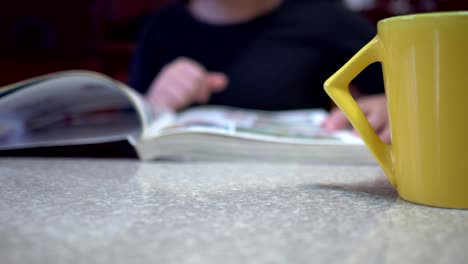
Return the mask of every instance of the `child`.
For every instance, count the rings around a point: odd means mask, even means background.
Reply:
[[[375,29],[363,18],[346,9],[340,1],[317,0],[192,0],[170,6],[154,15],[149,21],[144,30],[134,57],[130,78],[130,85],[147,95],[148,99],[156,104],[179,110],[194,104],[214,104],[266,110],[278,110],[304,108],[330,108],[330,101],[323,89],[323,83],[330,76],[375,35]],[[363,95],[358,101],[374,128],[387,143],[390,139],[386,106],[380,67],[367,69],[356,81],[355,85]],[[325,128],[332,130],[343,128],[348,121],[340,111],[334,109],[324,124]]]

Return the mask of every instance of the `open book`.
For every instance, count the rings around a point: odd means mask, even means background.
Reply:
[[[172,112],[150,104],[138,93],[124,84],[96,72],[76,70],[54,73],[27,80],[0,88],[0,150],[99,143],[116,141],[125,139],[129,141],[142,160],[168,159],[173,160],[234,160],[309,161],[331,163],[375,163],[361,140],[348,130],[330,133],[322,129],[320,124],[326,116],[326,110],[311,109],[271,112],[218,106],[204,106],[194,107],[180,113]]]

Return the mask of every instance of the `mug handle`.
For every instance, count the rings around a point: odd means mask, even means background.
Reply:
[[[377,35],[355,55],[340,69],[334,74],[323,84],[326,92],[343,112],[350,122],[360,135],[367,146],[387,176],[391,184],[396,188],[396,181],[395,181],[392,157],[391,145],[383,143],[376,133],[352,96],[349,91],[349,84],[361,71],[374,62],[381,62],[384,54],[382,44],[380,39]]]

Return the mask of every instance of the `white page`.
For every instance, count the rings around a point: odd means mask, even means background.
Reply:
[[[328,113],[322,109],[310,109],[279,111],[273,112],[267,111],[249,110],[229,107],[213,106],[202,106],[193,108],[181,113],[173,124],[160,131],[160,133],[182,133],[185,131],[230,135],[261,140],[293,142],[304,143],[328,143],[363,144],[362,140],[358,137],[352,134],[351,130],[344,130],[332,133],[325,130],[321,125]]]
[[[0,98],[0,148],[12,148],[30,146],[78,144],[112,141],[126,138],[132,134],[139,133],[141,121],[131,102],[114,83],[106,79],[84,74],[85,75],[66,75],[42,80],[37,82],[33,85],[19,89]]]

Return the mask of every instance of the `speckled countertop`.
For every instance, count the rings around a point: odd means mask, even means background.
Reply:
[[[1,158],[0,163],[0,263],[266,263],[468,263],[468,210],[450,210],[415,205],[401,200],[375,165],[342,165],[242,163],[146,163],[130,160],[33,158]]]

